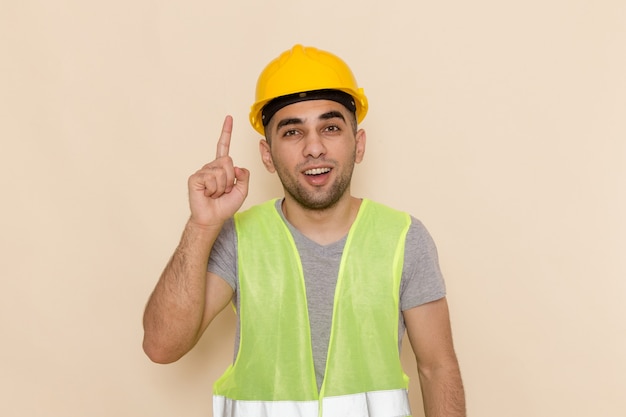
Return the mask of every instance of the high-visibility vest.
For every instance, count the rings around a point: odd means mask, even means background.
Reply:
[[[324,379],[319,393],[315,377],[305,283],[301,263],[293,237],[277,211],[274,200],[254,207],[235,216],[238,250],[240,345],[236,359],[214,386],[214,417],[366,417],[392,417],[409,416],[408,379],[401,367],[398,349],[399,292],[404,256],[405,237],[410,225],[410,216],[369,200],[363,200],[357,216],[348,234],[340,265],[335,292],[331,331]]]

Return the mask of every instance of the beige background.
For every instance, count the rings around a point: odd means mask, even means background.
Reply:
[[[248,206],[280,193],[276,179],[264,172],[256,151],[257,136],[246,121],[257,75],[268,61],[297,42],[332,50],[349,61],[372,104],[364,124],[369,138],[365,162],[357,168],[354,192],[414,213],[427,225],[438,245],[448,287],[456,345],[466,385],[469,414],[476,417],[587,416],[617,417],[626,415],[626,218],[626,2],[619,0],[438,1],[293,1],[240,2],[116,0],[106,2],[6,0],[0,1],[0,187],[2,198],[0,222],[0,416],[210,416],[211,386],[232,355],[232,312],[223,315],[192,353],[174,365],[154,365],[141,353],[141,315],[146,299],[178,239],[187,215],[186,177],[212,157],[224,114],[236,118],[232,152],[235,162],[253,171]],[[422,416],[416,378],[411,385],[415,416]],[[403,352],[409,372],[414,376],[412,358]]]

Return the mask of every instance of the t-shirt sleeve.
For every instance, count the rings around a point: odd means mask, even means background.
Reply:
[[[446,293],[445,284],[439,264],[437,249],[431,236],[423,224],[418,220],[412,217],[412,222],[406,237],[405,258],[400,291],[400,307],[402,311],[443,298]]]
[[[236,291],[237,285],[237,266],[236,243],[236,235],[233,218],[225,222],[214,244],[209,257],[207,271],[217,275],[223,279]]]

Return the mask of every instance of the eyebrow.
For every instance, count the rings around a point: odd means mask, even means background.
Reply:
[[[319,116],[320,121],[321,120],[327,120],[335,118],[338,118],[345,122],[345,118],[341,112],[332,110]]]
[[[276,130],[288,125],[293,125],[302,124],[303,120],[299,118],[287,118],[282,120],[281,120],[277,123]]]
[[[300,118],[285,118],[287,119],[280,120],[277,124],[276,128],[277,130],[285,126],[302,124],[305,122]],[[335,118],[338,118],[345,122],[345,118],[341,112],[333,110],[322,114],[317,118],[320,120],[327,120]]]

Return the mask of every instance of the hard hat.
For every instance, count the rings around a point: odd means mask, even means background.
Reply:
[[[305,47],[299,44],[284,52],[277,58],[268,64],[260,75],[257,82],[255,102],[252,106],[249,118],[253,128],[260,134],[264,134],[264,127],[277,109],[263,120],[262,109],[272,100],[286,96],[292,96],[288,104],[301,101],[292,97],[302,97],[301,100],[326,98],[343,103],[342,99],[335,98],[346,95],[330,93],[327,97],[319,92],[331,90],[345,92],[353,98],[355,111],[358,124],[364,119],[368,109],[368,102],[363,90],[357,86],[356,80],[352,72],[345,62],[338,57],[328,52],[311,47]],[[311,95],[301,94],[299,93],[316,92],[316,95]]]

